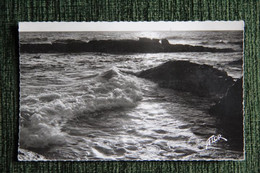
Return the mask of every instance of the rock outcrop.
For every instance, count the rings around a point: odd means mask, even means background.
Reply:
[[[20,53],[53,53],[57,52],[64,53],[70,53],[89,52],[116,53],[148,53],[171,52],[234,52],[235,50],[227,48],[223,49],[212,48],[200,46],[196,46],[177,44],[170,44],[167,39],[161,39],[163,40],[155,39],[143,38],[139,38],[139,40],[93,40],[88,42],[84,42],[79,40],[58,40],[50,44],[20,44]]]
[[[186,61],[169,61],[157,67],[151,69],[145,70],[139,73],[138,76],[144,78],[149,79],[159,84],[160,87],[169,88],[176,90],[190,92],[196,95],[209,97],[218,99],[224,95],[229,87],[233,84],[233,79],[227,75],[227,73],[214,68],[208,65],[201,65],[193,63]]]
[[[218,127],[221,127],[220,133],[222,133],[230,142],[236,149],[241,150],[243,149],[243,103],[242,82],[242,78],[240,78],[229,88],[225,96],[219,100],[219,102],[210,108],[209,113],[216,116],[218,119]]]
[[[168,88],[181,91],[185,91],[190,92],[197,95],[206,97],[211,98],[217,102],[215,105],[210,108],[209,113],[212,115],[217,117],[217,121],[216,124],[218,128],[219,133],[228,139],[229,145],[234,149],[241,151],[243,151],[243,108],[242,101],[243,103],[242,90],[242,79],[238,79],[236,82],[224,72],[207,65],[201,65],[185,61],[170,61],[151,69],[145,70],[140,72],[137,76],[151,80],[159,84],[160,87]]]

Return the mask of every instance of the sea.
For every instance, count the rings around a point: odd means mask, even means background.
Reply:
[[[206,147],[207,139],[213,135],[218,135],[217,119],[208,113],[208,109],[215,103],[208,98],[200,97],[188,92],[182,92],[169,89],[161,88],[154,82],[132,75],[138,72],[155,67],[170,60],[183,60],[201,64],[206,64],[225,71],[235,80],[243,76],[242,64],[232,63],[243,59],[243,31],[195,31],[191,32],[19,32],[19,44],[39,44],[52,43],[58,40],[79,40],[87,42],[93,40],[120,40],[129,39],[136,40],[143,37],[147,38],[168,39],[170,44],[181,44],[220,48],[231,48],[237,51],[227,53],[219,52],[214,53],[208,52],[149,53],[113,54],[96,52],[76,53],[20,53],[20,107],[19,130],[19,148],[26,149],[42,155],[48,160],[76,160],[80,161],[97,160],[222,160],[243,159],[244,155],[243,151],[238,151],[232,148],[226,140],[220,140],[210,146]],[[109,73],[114,76],[110,79],[103,78]]]

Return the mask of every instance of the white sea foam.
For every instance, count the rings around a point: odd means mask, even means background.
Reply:
[[[58,145],[66,143],[66,134],[62,132],[62,125],[71,118],[78,115],[88,116],[88,113],[100,111],[134,107],[142,98],[142,94],[140,90],[140,87],[135,77],[123,75],[115,68],[106,71],[95,77],[81,82],[78,87],[58,93],[59,92],[40,93],[36,96],[27,96],[21,100],[33,100],[30,106],[26,105],[21,105],[21,124],[22,128],[20,128],[20,145],[25,148],[43,148],[48,147],[51,145]],[[77,95],[78,89],[81,89],[80,94]]]

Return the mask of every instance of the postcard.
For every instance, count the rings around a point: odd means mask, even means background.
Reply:
[[[206,160],[244,160],[244,144],[243,85],[243,41],[244,21],[206,21],[204,22],[19,22],[20,78],[20,102],[18,160],[23,161],[115,161],[123,160],[152,161],[168,161],[185,160],[189,161]]]

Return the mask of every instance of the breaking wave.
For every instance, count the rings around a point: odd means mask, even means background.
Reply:
[[[86,80],[82,80],[77,86],[68,87],[59,90],[55,90],[55,92],[41,93],[37,95],[30,95],[25,97],[21,97],[21,103],[26,103],[21,106],[20,125],[20,146],[23,148],[44,148],[49,147],[52,145],[61,145],[66,143],[66,133],[62,132],[62,127],[69,119],[79,115],[87,116],[92,113],[108,110],[130,108],[136,106],[138,101],[142,100],[142,94],[137,79],[133,76],[126,76],[119,72],[117,68],[114,68],[107,70],[92,78]]]

